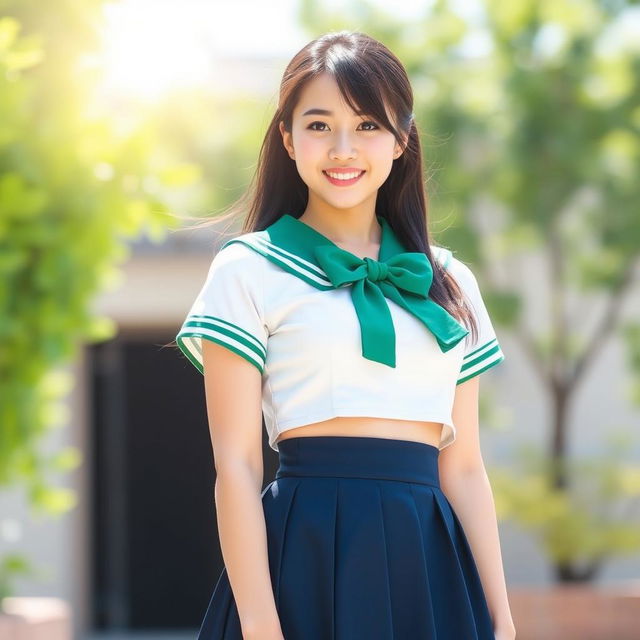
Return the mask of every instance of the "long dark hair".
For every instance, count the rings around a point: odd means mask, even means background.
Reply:
[[[298,173],[296,165],[285,150],[278,124],[283,120],[286,131],[291,131],[292,115],[305,84],[322,73],[328,73],[334,78],[345,101],[355,111],[362,111],[393,133],[404,152],[394,162],[389,176],[379,189],[376,201],[376,214],[386,219],[398,238],[408,250],[425,253],[433,266],[433,281],[429,296],[470,329],[475,341],[477,337],[477,323],[456,281],[432,256],[427,219],[427,196],[424,182],[421,144],[413,113],[413,91],[404,66],[390,50],[378,41],[364,33],[345,30],[325,34],[311,41],[294,56],[285,69],[280,86],[278,105],[266,132],[259,154],[256,171],[246,192],[228,210],[226,216],[218,216],[195,226],[200,227],[214,223],[227,216],[242,219],[241,233],[263,230],[286,213],[299,217],[305,210],[308,198],[308,188]],[[387,118],[386,105],[389,109],[399,129]]]

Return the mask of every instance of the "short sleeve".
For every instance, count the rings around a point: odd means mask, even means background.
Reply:
[[[265,366],[268,331],[264,321],[263,304],[262,273],[256,258],[260,258],[253,250],[238,242],[225,244],[213,258],[206,279],[176,337],[177,346],[200,372],[204,373],[202,353],[202,338],[226,347],[252,364],[262,373]]]
[[[466,296],[474,313],[478,327],[478,337],[475,342],[470,331],[465,341],[462,364],[456,384],[460,384],[498,364],[504,360],[504,355],[502,351],[488,312],[482,297],[476,277],[468,266],[454,257],[450,265],[450,269]]]

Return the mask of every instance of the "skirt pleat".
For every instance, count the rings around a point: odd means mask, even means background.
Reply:
[[[438,483],[438,448],[413,441],[366,437],[322,436],[289,438],[279,443],[279,467],[274,480],[262,491],[271,581],[284,640],[494,640],[492,623],[476,565],[462,526]],[[226,571],[224,567],[213,591],[197,640],[242,640],[239,617]]]

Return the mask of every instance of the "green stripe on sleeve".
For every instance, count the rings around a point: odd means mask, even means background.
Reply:
[[[194,316],[188,317],[176,337],[176,341],[180,349],[200,373],[204,373],[201,346],[201,339],[206,339],[221,345],[234,352],[253,364],[262,374],[266,359],[266,348],[260,340],[240,327],[220,318],[209,316]]]

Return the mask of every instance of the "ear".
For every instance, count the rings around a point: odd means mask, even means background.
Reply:
[[[408,140],[408,133],[406,134],[403,133],[402,138],[402,146],[398,143],[395,144],[393,158],[396,159],[400,157],[404,151],[406,147]]]
[[[287,152],[292,159],[295,159],[295,155],[293,146],[292,141],[292,136],[291,132],[286,131],[283,121],[280,121],[278,126],[282,137],[284,146]]]

